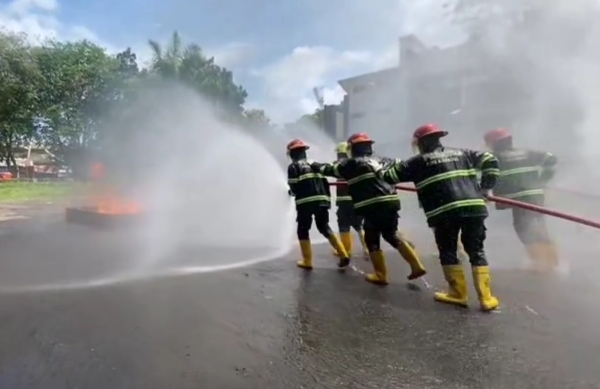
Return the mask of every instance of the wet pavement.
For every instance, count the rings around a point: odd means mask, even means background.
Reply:
[[[315,247],[317,268],[310,274],[295,268],[293,255],[249,267],[220,272],[154,279],[88,289],[0,294],[0,389],[24,388],[57,389],[84,388],[98,389],[273,388],[410,388],[539,389],[600,388],[600,329],[596,287],[562,278],[527,274],[504,266],[493,273],[494,292],[503,300],[500,313],[485,314],[478,312],[475,300],[469,310],[438,305],[432,301],[433,290],[444,285],[435,259],[428,258],[428,286],[420,281],[410,285],[404,279],[407,269],[394,253],[388,253],[393,283],[384,288],[367,284],[359,272],[369,270],[368,262],[356,260],[357,270],[339,274],[326,246]],[[134,254],[125,233],[100,232],[76,226],[66,226],[55,214],[44,219],[10,222],[0,229],[0,285],[16,285],[27,274],[27,283],[60,278],[68,267],[72,277],[80,275],[94,262],[96,275],[104,275]],[[238,258],[242,253],[205,250],[201,254],[185,253],[205,257]],[[413,237],[420,248],[430,244],[426,228]],[[70,265],[80,260],[80,269]]]

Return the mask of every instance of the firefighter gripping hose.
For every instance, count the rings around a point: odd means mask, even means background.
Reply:
[[[348,190],[353,202],[355,214],[364,218],[365,241],[368,249],[374,272],[366,276],[367,281],[375,284],[386,285],[389,281],[388,274],[383,251],[381,247],[381,237],[395,248],[408,264],[411,270],[408,279],[413,280],[421,277],[427,273],[418,255],[410,244],[398,237],[398,213],[400,209],[400,200],[395,188],[384,180],[382,176],[384,168],[379,158],[373,157],[373,146],[374,142],[366,133],[359,133],[351,136],[348,140],[349,158],[333,163],[313,163],[312,167],[314,172],[346,181],[348,185]]]
[[[314,219],[317,229],[330,243],[341,259],[338,265],[342,269],[348,266],[350,262],[349,256],[344,246],[330,228],[329,221],[329,213],[331,198],[329,185],[327,180],[322,174],[314,172],[307,158],[307,151],[310,147],[300,139],[293,139],[287,146],[287,154],[291,161],[287,170],[289,190],[289,195],[295,197],[297,217],[297,235],[303,259],[297,262],[297,266],[308,270],[313,269],[313,260],[312,249],[309,234]]]

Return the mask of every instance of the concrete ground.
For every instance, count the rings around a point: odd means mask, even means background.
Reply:
[[[475,300],[469,310],[438,305],[432,299],[433,290],[443,287],[439,266],[431,255],[426,260],[429,271],[427,282],[405,283],[407,269],[395,253],[387,253],[393,284],[383,288],[364,283],[362,272],[369,270],[369,264],[360,258],[355,261],[356,269],[339,274],[326,246],[316,246],[316,269],[309,274],[294,267],[295,252],[286,257],[249,267],[220,272],[162,278],[83,289],[15,293],[8,290],[20,286],[106,276],[135,256],[135,238],[124,232],[103,232],[64,223],[57,212],[40,217],[4,223],[0,229],[0,288],[8,292],[0,295],[0,388],[78,389],[295,388],[402,388],[545,389],[600,388],[600,314],[596,287],[575,282],[576,278],[532,275],[508,266],[497,266],[493,274],[494,293],[503,301],[499,313],[485,314],[478,312]],[[243,259],[244,253],[199,247],[197,252],[184,254],[201,258]],[[431,246],[426,228],[413,237],[420,247]],[[491,250],[503,250],[496,238]],[[574,265],[574,271],[586,272]]]

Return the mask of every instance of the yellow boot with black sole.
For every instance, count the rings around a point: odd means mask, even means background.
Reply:
[[[312,252],[312,248],[310,240],[300,240],[299,242],[302,256],[302,260],[297,262],[297,266],[306,270],[312,270],[313,268],[312,260],[313,258]]]
[[[349,266],[350,262],[350,257],[346,249],[342,243],[342,239],[341,241],[336,234],[331,234],[328,239],[330,244],[333,248],[338,254],[339,260],[338,264],[338,268],[343,269]]]
[[[466,279],[463,267],[460,265],[455,265],[443,266],[444,277],[448,284],[448,292],[438,292],[434,294],[434,300],[438,302],[468,308],[468,292]]]
[[[401,256],[409,265],[411,269],[411,274],[407,277],[409,281],[415,280],[425,275],[426,275],[426,271],[416,251],[411,244],[407,241],[401,241],[397,249]]]
[[[499,305],[499,301],[496,297],[492,295],[491,288],[491,279],[488,265],[487,266],[472,267],[473,280],[478,297],[480,305],[481,310],[486,312],[491,311],[497,309]]]
[[[545,243],[535,242],[526,245],[525,247],[528,257],[530,261],[529,265],[527,266],[527,270],[535,273],[539,273],[543,274],[548,273],[553,271],[555,267],[552,262],[554,261],[548,256],[552,257],[553,252],[551,246],[549,246]]]
[[[379,285],[388,285],[389,282],[387,274],[387,269],[385,261],[385,257],[383,251],[380,250],[370,253],[370,258],[374,269],[374,273],[367,274],[365,278],[368,282]]]
[[[362,249],[365,260],[370,260],[370,256],[369,252],[365,239],[365,235],[364,230],[361,230],[359,233],[359,237],[361,244]]]

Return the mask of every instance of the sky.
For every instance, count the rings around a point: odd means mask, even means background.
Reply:
[[[143,63],[149,60],[148,38],[164,43],[176,29],[187,43],[198,43],[209,56],[214,56],[217,63],[232,70],[236,81],[248,90],[247,107],[264,109],[274,121],[280,123],[292,121],[306,113],[312,113],[317,106],[312,93],[312,87],[322,88],[326,103],[338,103],[345,94],[337,84],[338,80],[398,65],[398,36],[414,33],[428,44],[449,45],[460,40],[461,33],[446,21],[438,0],[313,0],[291,1],[267,0],[0,0],[0,26],[8,30],[27,33],[34,44],[50,36],[63,40],[88,39],[103,46],[112,54],[131,46]]]

